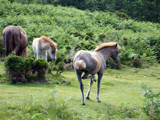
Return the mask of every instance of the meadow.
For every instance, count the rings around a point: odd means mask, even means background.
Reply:
[[[153,117],[155,112],[160,111],[158,107],[155,111],[150,111],[148,116],[144,111],[145,98],[144,94],[145,92],[142,86],[146,85],[152,89],[154,93],[159,93],[160,89],[159,85],[160,77],[160,57],[160,24],[157,23],[138,21],[121,16],[121,13],[117,14],[109,12],[96,11],[92,12],[88,10],[79,10],[73,7],[66,7],[50,5],[12,3],[8,0],[0,0],[0,42],[2,37],[2,31],[6,26],[11,25],[21,26],[26,31],[29,43],[28,45],[29,49],[29,57],[33,57],[32,42],[34,38],[44,35],[50,38],[58,44],[57,60],[52,64],[56,67],[46,74],[46,82],[42,83],[38,82],[22,84],[20,83],[14,84],[10,84],[6,76],[5,65],[4,48],[0,43],[0,120],[56,120],[73,120],[71,119],[80,120],[114,120],[145,120],[156,119]],[[81,106],[81,93],[76,75],[74,71],[64,71],[64,68],[57,78],[54,73],[61,70],[60,65],[64,65],[72,62],[72,58],[77,51],[83,49],[92,51],[98,45],[104,42],[109,42],[111,41],[119,42],[118,43],[121,47],[121,51],[119,55],[122,65],[122,69],[115,69],[111,61],[107,62],[107,67],[101,83],[100,95],[101,103],[97,103],[96,96],[96,83],[94,83],[91,93],[90,100],[86,100],[86,106]],[[142,64],[140,68],[133,67],[133,62],[136,58],[140,59]],[[89,79],[83,80],[85,94],[89,87]],[[154,101],[159,107],[159,98]]]
[[[44,119],[48,120],[57,119],[64,119],[68,120],[75,119],[81,119],[85,120],[89,119],[102,120],[113,120],[111,119],[120,120],[126,120],[130,119],[135,120],[149,120],[150,118],[145,114],[143,110],[144,102],[144,90],[142,89],[142,85],[145,84],[150,87],[156,93],[160,91],[159,85],[160,75],[160,64],[147,68],[131,68],[126,66],[122,66],[121,70],[113,69],[106,69],[105,73],[102,79],[102,81],[100,93],[101,103],[98,103],[96,99],[96,84],[95,82],[92,88],[90,100],[86,100],[86,105],[84,106],[81,105],[81,93],[79,88],[79,84],[74,71],[63,72],[62,75],[63,80],[70,81],[70,85],[62,84],[47,83],[39,84],[34,83],[20,84],[12,85],[7,82],[3,82],[5,72],[3,62],[0,65],[1,76],[0,91],[0,120],[7,120],[9,119],[14,120],[35,120]],[[83,80],[85,94],[89,87],[89,79],[85,79],[87,80]],[[46,77],[52,79],[53,75],[47,74]]]

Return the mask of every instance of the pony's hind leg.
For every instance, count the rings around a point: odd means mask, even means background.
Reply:
[[[80,84],[80,87],[82,95],[82,105],[85,105],[85,102],[83,90],[84,90],[81,76],[83,74],[81,73],[83,72],[79,71],[76,70],[77,77]]]
[[[87,79],[89,74],[87,73],[89,72],[85,72],[85,73],[82,78],[83,79]]]
[[[91,78],[94,82],[96,82],[96,78],[95,75],[92,75],[87,78]]]
[[[91,77],[90,84],[89,90],[88,90],[86,99],[90,99],[89,96],[90,96],[91,88],[94,82],[92,78]]]

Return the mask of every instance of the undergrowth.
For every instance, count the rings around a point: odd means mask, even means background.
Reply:
[[[71,60],[76,52],[81,49],[88,50],[94,50],[96,46],[104,42],[108,42],[113,41],[117,42],[121,46],[121,50],[120,57],[122,63],[129,65],[133,60],[137,58],[141,60],[141,62],[154,63],[160,60],[160,55],[159,42],[160,36],[159,31],[160,26],[159,23],[145,22],[141,22],[130,19],[125,19],[117,17],[117,15],[113,13],[109,12],[96,11],[92,12],[87,10],[82,11],[72,7],[65,7],[49,5],[30,4],[26,4],[12,3],[7,0],[1,0],[1,4],[0,15],[1,15],[0,22],[0,36],[2,36],[2,32],[5,27],[9,25],[18,25],[22,27],[26,31],[29,42],[29,48],[31,48],[32,42],[34,38],[44,35],[50,38],[57,43],[58,47],[58,51],[59,56],[63,56],[65,62],[68,56],[69,56]],[[70,53],[74,50],[74,54]],[[1,49],[2,52],[5,49]]]

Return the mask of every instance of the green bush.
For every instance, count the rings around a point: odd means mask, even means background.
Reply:
[[[5,55],[5,49],[3,45],[2,46],[2,42],[0,42],[0,57],[6,56]],[[1,41],[1,40],[0,39],[0,41]]]
[[[30,57],[26,58],[24,58],[17,56],[11,54],[11,55],[8,56],[5,61],[5,67],[7,75],[8,78],[11,83],[15,83],[20,82],[24,83],[29,82],[28,77],[29,79],[29,76],[33,74],[33,71],[35,74],[35,70],[38,74],[38,77],[45,77],[45,72],[48,67],[48,63],[44,60],[40,59],[34,60],[34,59]]]
[[[21,82],[25,82],[23,83],[27,82],[27,79],[25,77],[31,69],[32,68],[31,64],[32,60],[28,58],[26,59],[21,58],[23,57],[16,56],[11,54],[11,55],[8,56],[5,61],[5,66],[7,74],[7,76],[9,80],[10,82],[11,80],[11,83]]]
[[[42,59],[36,59],[33,63],[32,69],[33,69],[35,73],[35,70],[38,74],[38,77],[44,77],[47,69],[48,67],[48,62],[47,64],[46,60]]]
[[[144,95],[145,99],[145,104],[144,102],[143,108],[144,112],[149,116],[151,120],[159,120],[160,118],[160,113],[159,115],[160,111],[160,92],[158,93],[154,93],[151,89],[144,85],[143,88],[145,91]]]

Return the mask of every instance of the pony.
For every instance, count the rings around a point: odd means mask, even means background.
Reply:
[[[37,59],[41,58],[40,57],[45,59],[47,62],[47,52],[49,53],[51,60],[56,60],[56,55],[57,47],[56,43],[52,41],[52,40],[45,36],[41,36],[40,38],[35,38],[33,41],[32,46],[34,54],[34,57]]]
[[[26,57],[28,56],[28,41],[26,33],[20,26],[6,26],[8,27],[4,28],[3,32],[2,43],[4,45],[5,49],[5,55],[8,56],[12,51],[16,52],[14,54],[19,56]]]
[[[106,67],[106,60],[110,58],[111,58],[119,69],[121,67],[121,64],[118,55],[120,48],[120,46],[115,42],[111,42],[107,43],[102,43],[101,45],[97,46],[95,50],[93,52],[89,51],[82,50],[78,51],[74,57],[73,62],[73,66],[77,76],[78,80],[80,84],[80,87],[82,95],[82,105],[85,105],[85,102],[83,90],[84,89],[83,86],[82,79],[92,78],[90,80],[90,85],[89,90],[88,90],[86,99],[90,99],[90,97],[91,87],[94,81],[96,81],[95,74],[99,75],[98,76],[97,89],[97,95],[96,97],[98,102],[102,102],[101,101],[99,97],[100,88],[102,76],[103,76],[105,67]],[[84,73],[83,77],[82,74],[82,73]]]

